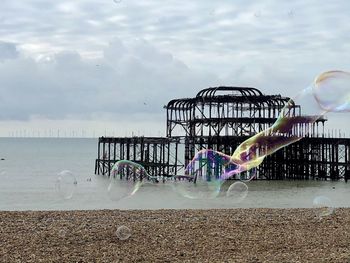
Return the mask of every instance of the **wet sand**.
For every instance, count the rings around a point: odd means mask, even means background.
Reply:
[[[0,212],[0,262],[350,262],[350,209],[336,209],[332,215],[320,219],[314,209],[223,209],[221,210],[146,210],[130,211],[110,210],[90,211]],[[133,233],[129,239],[122,241],[116,237],[115,232],[120,225],[128,226]]]

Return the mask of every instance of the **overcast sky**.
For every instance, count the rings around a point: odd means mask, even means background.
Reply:
[[[266,94],[280,94],[292,97],[309,84],[317,74],[331,69],[349,70],[350,52],[350,1],[277,1],[247,1],[221,0],[217,1],[97,0],[53,1],[45,0],[0,1],[0,136],[15,135],[56,135],[59,128],[62,136],[71,135],[74,130],[76,135],[129,135],[133,134],[163,135],[165,131],[165,113],[163,106],[172,98],[191,97],[205,87],[222,85],[240,85],[256,87]],[[348,121],[349,115],[334,116],[332,128],[342,128],[350,132]]]

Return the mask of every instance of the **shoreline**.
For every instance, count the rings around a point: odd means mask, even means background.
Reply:
[[[228,209],[140,210],[90,210],[68,211],[0,211],[0,262],[350,262],[350,208],[336,208],[332,214],[321,219],[317,215],[319,210],[304,208],[289,209],[254,208],[238,209]],[[132,233],[130,238],[123,241],[118,239],[115,234],[118,227],[123,225],[129,227]]]

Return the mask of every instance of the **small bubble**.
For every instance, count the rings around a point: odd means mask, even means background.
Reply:
[[[127,240],[131,235],[131,230],[127,227],[123,225],[119,227],[118,228],[115,233],[118,239],[121,240]]]
[[[313,208],[317,209],[316,210],[316,215],[320,218],[331,215],[334,211],[334,209],[333,205],[331,201],[328,197],[322,196],[318,196],[314,198],[313,203]]]
[[[59,173],[55,183],[55,189],[57,193],[61,198],[66,199],[71,199],[74,194],[77,185],[77,181],[75,177],[71,171],[65,170]]]
[[[312,88],[312,94],[316,100],[319,108],[327,112],[350,112],[350,91],[349,87],[350,81],[350,72],[340,71],[329,71],[321,74],[315,79]]]
[[[248,193],[248,187],[245,183],[241,182],[235,182],[229,187],[226,193],[226,196],[230,198],[234,203],[238,203],[243,201],[246,197]]]

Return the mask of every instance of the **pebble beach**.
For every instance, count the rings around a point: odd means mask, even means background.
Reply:
[[[350,209],[338,208],[329,216],[319,217],[316,209],[260,209],[221,209],[199,210],[112,210],[68,211],[48,211],[0,212],[0,262],[350,262]],[[119,226],[127,226],[131,231],[131,236],[125,240],[118,239],[115,232]]]

